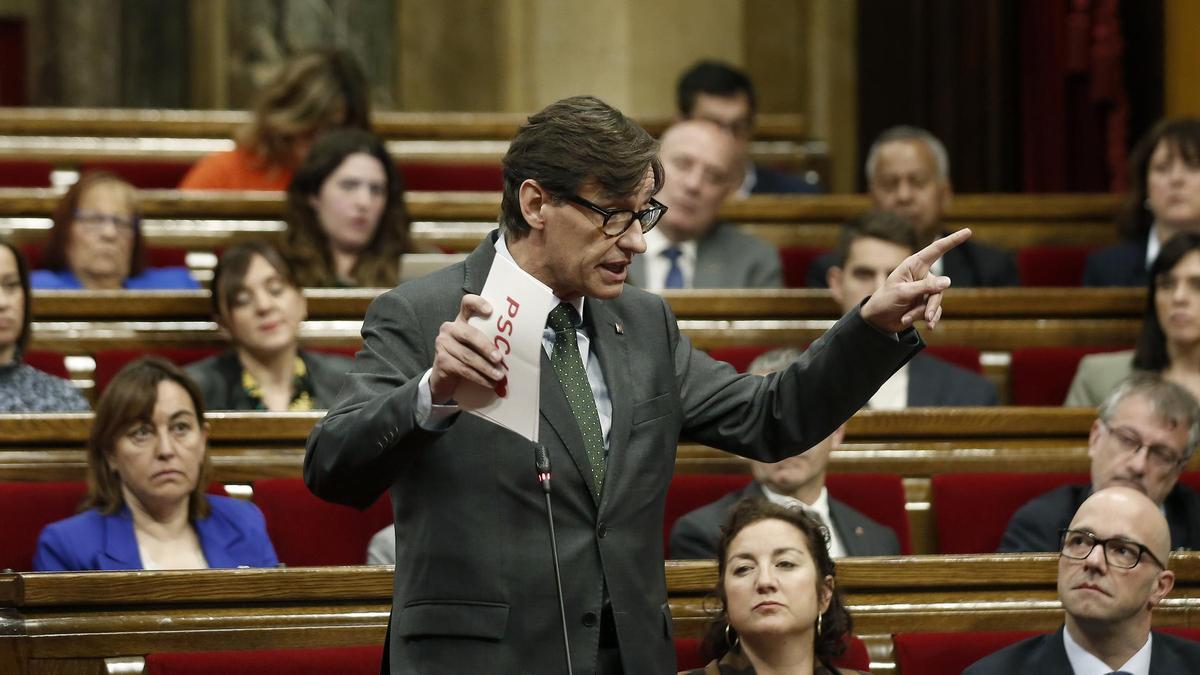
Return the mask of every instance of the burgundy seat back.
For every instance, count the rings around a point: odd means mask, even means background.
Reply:
[[[788,246],[780,249],[779,252],[783,275],[784,287],[789,288],[806,288],[808,271],[813,261],[830,250],[822,247],[802,246]]]
[[[1200,491],[1200,471],[1185,471],[1180,476],[1178,482],[1191,488],[1197,491]]]
[[[215,673],[226,675],[256,675],[262,673],[276,673],[292,675],[376,675],[381,671],[382,647],[343,647],[316,649],[295,649],[178,653],[154,653],[146,655],[144,673],[148,675],[209,675]]]
[[[86,492],[86,483],[82,481],[62,482],[0,482],[0,544],[0,570],[10,568],[16,571],[27,571],[31,570],[38,537],[42,529],[47,525],[75,514]]]
[[[906,501],[902,478],[898,475],[890,474],[856,473],[831,473],[826,475],[826,485],[831,496],[843,502],[879,523],[890,528],[895,532],[903,554],[912,554],[911,535],[906,509]]]
[[[150,350],[121,349],[99,350],[94,355],[95,363],[94,378],[97,397],[101,394],[115,375],[128,363],[143,356],[152,355],[161,356],[180,366],[184,366],[188,364],[218,353],[216,348],[163,348]]]
[[[743,488],[752,480],[752,476],[748,474],[676,474],[672,479],[669,487],[664,511],[663,530],[664,551],[670,554],[668,546],[671,529],[676,521],[685,514],[718,500],[729,493]]]
[[[899,675],[961,675],[965,668],[986,656],[1019,641],[1038,634],[1030,631],[1006,632],[907,633],[893,634],[894,651]]]
[[[729,363],[739,372],[746,372],[750,364],[759,356],[773,349],[781,347],[781,345],[771,346],[749,345],[735,345],[710,349],[706,352],[714,359]]]
[[[983,374],[979,348],[963,345],[932,345],[925,348],[925,352],[929,355],[960,367],[977,374]]]
[[[939,553],[946,554],[991,553],[997,550],[1011,516],[1026,502],[1059,486],[1069,484],[1086,484],[1090,480],[1088,474],[1062,473],[950,473],[933,475],[931,486]]]
[[[364,511],[324,501],[312,494],[300,478],[261,479],[254,483],[254,501],[263,512],[269,535],[280,561],[289,566],[356,565],[365,563],[368,542],[373,535],[393,521],[389,498],[385,494],[372,506]]]
[[[0,187],[41,188],[51,187],[50,175],[54,167],[53,163],[46,161],[6,159],[0,161]]]
[[[474,191],[497,192],[503,190],[503,181],[502,168],[499,162],[465,164],[461,163],[405,162],[397,166],[403,176],[405,191]]]
[[[1098,247],[1090,245],[1045,245],[1024,247],[1017,252],[1017,265],[1021,285],[1027,287],[1077,287],[1082,285],[1084,269],[1088,255]]]
[[[674,641],[677,660],[677,667],[681,671],[699,668],[703,668],[707,663],[701,654],[702,639],[690,637],[676,637]],[[846,642],[846,651],[834,663],[840,668],[855,670],[870,671],[870,657],[865,643],[855,635],[848,635]]]
[[[63,354],[55,351],[39,350],[31,350],[23,354],[24,362],[38,370],[60,378],[69,379],[69,373],[66,367]]]
[[[1109,347],[1079,346],[1051,346],[1047,347],[1032,347],[1013,350],[1009,370],[1011,404],[1017,406],[1059,406],[1063,404],[1081,359],[1088,354],[1114,351],[1127,348],[1116,346]]]
[[[80,164],[80,174],[96,171],[106,171],[114,174],[140,189],[175,189],[191,167],[191,162],[184,160],[156,159],[130,160],[90,161]]]

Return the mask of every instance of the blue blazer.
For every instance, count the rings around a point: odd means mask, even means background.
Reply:
[[[155,268],[147,267],[139,275],[130,277],[125,280],[123,287],[130,290],[153,290],[197,289],[201,287],[185,267],[167,267]],[[77,277],[69,270],[56,270],[40,269],[31,271],[31,287],[35,289],[63,289],[78,290],[83,288]]]
[[[46,526],[40,534],[33,562],[35,571],[138,570],[143,569],[135,536],[131,513],[126,505],[118,513],[106,516],[93,509]],[[211,568],[258,567],[274,567],[279,563],[267,533],[263,516],[255,505],[245,501],[228,497],[208,495],[211,511],[208,517],[198,520],[194,524],[203,553]]]

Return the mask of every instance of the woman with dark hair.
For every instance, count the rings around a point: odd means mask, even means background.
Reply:
[[[299,350],[299,330],[306,313],[306,302],[291,267],[278,251],[264,242],[247,242],[226,250],[214,271],[212,299],[213,313],[219,325],[230,337],[232,349],[190,365],[186,370],[196,381],[209,408],[227,410],[267,410],[276,411],[326,409],[331,406],[353,361],[346,357]]]
[[[20,251],[6,242],[0,241],[0,412],[63,412],[88,411],[88,404],[77,388],[67,381],[42,372],[23,362],[22,356],[30,338],[31,293],[28,267]]]
[[[285,253],[297,271],[299,282],[302,287],[335,286],[390,287],[398,282],[401,255],[408,250],[408,224],[404,208],[402,180],[381,139],[361,130],[345,129],[328,132],[317,141],[295,175],[288,189]]]
[[[711,623],[701,651],[712,660],[705,668],[688,671],[687,675],[764,675],[768,673],[786,673],[798,675],[828,675],[845,672],[832,663],[845,649],[844,639],[851,632],[851,619],[836,589],[834,563],[827,551],[825,529],[801,511],[780,506],[763,499],[746,499],[736,504],[723,527],[718,549],[718,580],[716,590],[721,610]]]
[[[33,568],[40,571],[226,568],[242,566],[267,567],[278,565],[260,510],[248,501],[205,494],[209,465],[206,450],[208,432],[203,403],[196,385],[175,365],[158,357],[148,357],[129,363],[113,378],[97,405],[87,450],[89,490],[79,514],[45,527],[39,537]]]
[[[1200,399],[1200,232],[1183,232],[1176,235],[1166,242],[1150,268],[1144,323],[1135,350],[1089,355],[1081,361],[1065,402],[1067,406],[1098,406],[1124,380],[1136,370],[1161,373],[1163,377],[1178,384]]]
[[[199,160],[181,181],[179,188],[187,190],[286,190],[295,168],[301,161],[316,138],[325,130],[343,127],[370,130],[369,94],[366,79],[353,56],[344,50],[323,49],[301,52],[285,62],[274,79],[262,88],[253,111],[253,120],[238,136],[236,149],[210,155]]]
[[[42,255],[41,268],[31,272],[32,287],[40,289],[194,289],[200,287],[185,267],[150,268],[146,266],[140,214],[136,188],[113,174],[99,171],[86,174],[70,188],[56,207],[52,217],[52,227]]]
[[[1126,241],[1095,252],[1088,257],[1084,273],[1084,286],[1137,286],[1146,283],[1148,268],[1155,260],[1162,245],[1179,232],[1200,232],[1200,117],[1161,121],[1142,138],[1132,151],[1130,173],[1134,181],[1127,205],[1118,223],[1118,230]]]

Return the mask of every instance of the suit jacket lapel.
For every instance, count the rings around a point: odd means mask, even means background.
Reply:
[[[604,482],[605,486],[602,504],[608,501],[608,495],[619,491],[623,479],[628,479],[631,473],[623,470],[628,461],[628,442],[632,425],[632,402],[628,394],[633,389],[623,325],[613,315],[605,302],[589,298],[585,303],[585,316],[584,323],[590,339],[590,349],[598,357],[612,406],[612,417],[608,440],[608,459]]]
[[[111,570],[135,570],[143,568],[138,548],[131,515],[126,505],[117,513],[103,518],[103,556],[105,563],[101,565],[102,569]]]
[[[547,424],[542,427],[548,426],[554,431],[572,459],[593,499],[593,503],[598,506],[600,501],[599,496],[596,492],[590,466],[581,432],[572,410],[548,356],[543,348],[541,352],[540,370],[540,415]]]

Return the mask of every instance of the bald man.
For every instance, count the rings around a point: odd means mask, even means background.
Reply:
[[[634,258],[630,269],[630,282],[653,291],[676,288],[777,288],[782,286],[782,271],[777,249],[770,243],[740,231],[731,224],[718,221],[718,211],[741,182],[741,169],[737,141],[728,130],[711,121],[696,119],[677,122],[662,135],[659,154],[664,168],[664,186],[655,197],[669,208],[656,227],[645,235],[646,252]]]
[[[1104,675],[1113,673],[1131,675],[1163,675],[1195,672],[1200,663],[1200,644],[1166,634],[1151,632],[1151,612],[1173,588],[1175,576],[1167,567],[1171,535],[1160,507],[1143,493],[1130,487],[1111,487],[1097,491],[1082,504],[1062,536],[1058,572],[1058,594],[1066,614],[1065,625],[1055,633],[1031,638],[992,654],[969,667],[963,675],[1038,674]]]

